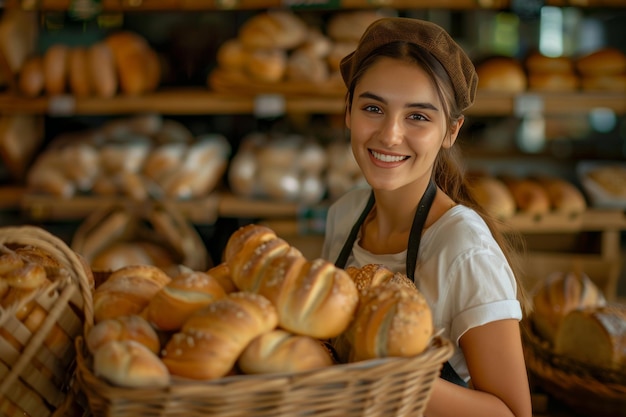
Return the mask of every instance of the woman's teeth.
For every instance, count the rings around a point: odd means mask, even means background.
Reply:
[[[373,151],[371,151],[372,155],[377,159],[384,162],[399,162],[409,157],[406,156],[395,156],[383,154]]]

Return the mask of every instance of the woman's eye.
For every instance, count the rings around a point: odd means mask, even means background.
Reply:
[[[381,109],[377,106],[371,105],[369,105],[364,107],[364,110],[367,112],[381,113]]]
[[[414,120],[422,121],[426,121],[428,120],[424,115],[418,114],[411,114],[410,116],[409,114],[409,119]]]

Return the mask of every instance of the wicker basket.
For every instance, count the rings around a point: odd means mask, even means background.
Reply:
[[[291,374],[245,375],[231,376],[211,381],[175,380],[168,388],[142,389],[131,389],[113,386],[95,376],[91,370],[91,364],[81,338],[76,339],[78,358],[77,375],[80,387],[86,395],[93,416],[154,416],[271,417],[290,416],[382,417],[405,416],[418,417],[422,415],[431,392],[433,381],[437,378],[442,365],[453,353],[452,343],[437,336],[426,351],[413,358],[391,358],[331,366],[320,370]]]
[[[530,323],[526,322],[522,325],[526,363],[534,383],[555,399],[570,408],[573,412],[582,416],[607,417],[626,417],[626,374],[610,370],[593,367],[554,353],[549,343],[536,334]]]
[[[0,406],[0,415],[7,416],[13,415],[38,417],[70,415],[79,410],[75,398],[77,391],[73,378],[75,366],[75,338],[83,334],[86,329],[93,325],[92,297],[93,279],[85,262],[61,240],[42,229],[32,226],[0,228],[0,245],[4,251],[30,246],[47,253],[60,263],[62,267],[48,272],[48,277],[53,277],[51,285],[39,291],[34,291],[29,297],[0,310]],[[18,312],[27,305],[34,308],[43,320],[33,333],[18,317]],[[54,330],[57,344],[50,344],[47,339]]]

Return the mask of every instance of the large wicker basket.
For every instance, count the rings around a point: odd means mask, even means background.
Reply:
[[[74,398],[78,391],[73,381],[76,354],[75,349],[75,338],[83,334],[85,329],[93,325],[92,299],[93,279],[85,262],[61,240],[44,230],[34,226],[0,227],[0,248],[5,252],[30,247],[43,251],[61,264],[59,268],[46,267],[48,278],[53,277],[52,284],[44,289],[30,293],[29,297],[0,309],[0,406],[0,416],[26,416],[39,417],[69,415],[81,410]],[[26,307],[32,312],[37,311],[42,320],[38,326],[27,326],[19,317]],[[62,341],[53,345],[47,342],[51,332]]]
[[[526,364],[534,383],[553,398],[570,408],[573,413],[583,416],[606,417],[626,417],[626,373],[592,367],[588,365],[554,353],[549,343],[541,338],[534,330],[531,323],[525,322],[522,327],[523,333]]]
[[[435,337],[426,352],[411,358],[391,358],[348,364],[336,365],[319,370],[294,374],[248,375],[229,376],[216,380],[203,382],[176,380],[169,387],[154,389],[131,389],[113,386],[95,376],[91,370],[91,364],[81,338],[77,339],[78,364],[77,375],[80,387],[85,393],[93,416],[114,416],[118,417],[153,416],[272,417],[289,416],[364,417],[422,416],[432,388],[433,382],[438,376],[442,365],[452,354],[452,344],[446,339]]]

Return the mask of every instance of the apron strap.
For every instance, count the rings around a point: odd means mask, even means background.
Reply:
[[[336,266],[340,268],[345,268],[348,259],[359,232],[360,227],[364,223],[365,219],[373,207],[375,200],[373,189],[369,197],[368,201],[365,207],[357,221],[353,226],[351,231],[335,263]]]

